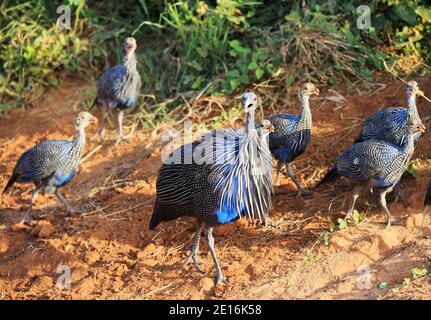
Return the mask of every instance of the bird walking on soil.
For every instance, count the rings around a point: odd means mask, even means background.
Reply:
[[[425,129],[424,125],[409,121],[405,128],[407,139],[403,146],[396,145],[385,141],[371,139],[356,143],[351,147],[340,154],[337,159],[337,163],[324,179],[330,180],[335,176],[343,176],[358,182],[353,191],[351,203],[347,213],[346,219],[352,215],[354,209],[355,203],[359,196],[360,186],[367,186],[368,188],[380,190],[380,203],[387,216],[387,227],[389,227],[394,221],[386,204],[386,194],[390,193],[399,181],[410,160],[414,150],[414,141],[418,134],[424,133]]]
[[[243,95],[242,103],[247,114],[246,127],[238,130],[230,129],[216,130],[191,144],[185,145],[179,148],[173,153],[169,163],[163,164],[159,171],[157,182],[157,196],[150,224],[150,229],[154,229],[160,222],[172,220],[182,216],[193,216],[198,218],[191,254],[183,265],[193,262],[196,271],[200,271],[198,253],[202,226],[205,230],[205,238],[216,268],[216,284],[226,282],[216,254],[213,235],[213,230],[217,225],[228,224],[243,216],[266,223],[272,204],[271,198],[273,192],[271,180],[272,159],[268,146],[268,134],[274,130],[269,121],[264,120],[256,131],[255,127],[254,114],[257,107],[257,96],[250,92]]]
[[[40,143],[22,154],[14,167],[12,175],[3,191],[3,194],[9,190],[15,182],[24,184],[31,183],[35,183],[35,188],[32,193],[30,205],[21,223],[26,224],[30,223],[32,216],[32,206],[40,191],[45,192],[49,194],[54,193],[66,208],[68,213],[78,213],[79,211],[70,206],[64,197],[61,193],[59,188],[69,183],[76,174],[78,167],[86,141],[85,133],[85,129],[89,124],[98,122],[96,118],[87,112],[80,112],[75,119],[75,125],[77,129],[77,133],[72,141],[58,140],[47,140]]]
[[[137,46],[135,38],[130,37],[125,40],[124,45],[125,55],[123,60],[123,64],[115,66],[104,71],[100,77],[97,84],[97,95],[93,105],[98,105],[102,110],[103,116],[99,130],[100,139],[103,141],[104,135],[104,127],[109,110],[114,110],[118,112],[118,141],[123,140],[123,118],[125,110],[134,107],[137,102],[138,97],[141,87],[141,79],[137,69],[137,62],[135,52]]]
[[[407,98],[407,108],[401,107],[384,108],[378,111],[365,120],[361,131],[354,143],[357,143],[372,139],[384,141],[395,145],[402,146],[407,142],[407,132],[406,130],[407,122],[410,121],[415,125],[420,126],[424,126],[419,116],[416,104],[416,96],[420,91],[417,82],[413,81],[409,81],[405,87]],[[336,179],[338,176],[334,174],[337,168],[333,165],[328,174],[315,186],[317,187]],[[395,186],[396,196],[394,203],[396,203],[400,197],[403,199],[399,184],[399,183]],[[421,132],[417,132],[414,137],[414,143],[416,143],[422,134]]]
[[[312,192],[303,189],[295,177],[293,169],[290,164],[293,160],[304,152],[310,142],[312,123],[312,117],[309,102],[310,95],[319,95],[319,91],[317,87],[310,83],[304,83],[300,89],[300,97],[301,111],[300,115],[280,114],[273,115],[268,118],[274,126],[275,130],[269,137],[269,144],[270,150],[274,158],[278,161],[277,166],[275,185],[279,185],[279,173],[284,164],[288,174],[294,183],[298,191],[298,195],[307,195]]]

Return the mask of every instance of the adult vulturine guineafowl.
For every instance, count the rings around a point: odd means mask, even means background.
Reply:
[[[350,217],[354,209],[355,202],[359,196],[359,191],[361,184],[373,189],[380,189],[380,203],[387,216],[387,226],[390,226],[393,219],[386,205],[386,194],[391,192],[400,179],[410,160],[414,150],[414,139],[417,134],[425,132],[425,128],[423,124],[414,123],[409,121],[405,127],[407,139],[403,146],[400,146],[376,139],[371,139],[356,143],[350,148],[341,153],[338,157],[335,169],[337,174],[359,182],[355,187],[353,193],[353,198],[347,214],[346,218]]]
[[[105,122],[109,109],[114,109],[118,111],[118,120],[119,140],[123,139],[123,130],[122,126],[124,111],[134,106],[137,102],[141,86],[141,79],[137,69],[137,62],[135,52],[137,46],[135,38],[126,38],[124,45],[125,55],[122,65],[115,66],[104,71],[100,77],[97,84],[97,95],[94,104],[100,106],[103,113],[103,117],[100,125],[99,132],[100,138],[103,140]]]
[[[278,162],[277,167],[275,185],[279,185],[279,173],[284,163],[285,164],[287,172],[290,177],[298,189],[298,195],[306,195],[310,193],[302,188],[296,179],[292,168],[289,163],[304,152],[310,142],[312,123],[312,118],[309,103],[309,99],[312,94],[319,95],[319,89],[310,83],[306,83],[301,86],[300,93],[301,115],[279,114],[268,117],[268,118],[274,126],[275,132],[270,134],[269,139],[269,145],[271,153]]]
[[[406,84],[405,88],[407,96],[407,104],[408,108],[399,107],[385,108],[378,111],[372,115],[365,121],[361,132],[356,139],[354,143],[362,142],[371,139],[375,139],[385,141],[399,146],[403,146],[407,140],[406,127],[408,119],[411,119],[412,123],[420,126],[424,126],[419,116],[416,105],[416,96],[419,91],[419,87],[415,81],[410,81]],[[316,187],[334,180],[339,177],[335,166],[333,166],[320,182],[319,181]],[[415,144],[421,135],[419,131],[414,138]],[[400,194],[399,185],[397,185],[397,199],[393,202],[396,202]]]
[[[245,93],[242,102],[247,116],[246,127],[238,130],[230,129],[213,131],[191,144],[185,145],[175,150],[171,159],[160,168],[157,181],[157,196],[150,224],[150,229],[154,229],[160,222],[172,220],[182,216],[194,216],[198,218],[198,223],[190,255],[183,265],[193,262],[196,270],[200,271],[198,264],[199,260],[198,256],[199,244],[202,226],[205,227],[206,241],[211,253],[216,269],[216,278],[217,284],[226,281],[216,255],[212,233],[215,226],[222,224],[229,224],[241,216],[245,216],[266,223],[268,214],[272,205],[271,199],[273,191],[271,181],[272,159],[268,146],[268,134],[274,129],[268,120],[262,121],[261,126],[256,131],[254,121],[254,113],[257,106],[257,96],[253,93]]]
[[[80,112],[74,121],[77,128],[77,134],[72,141],[56,140],[49,140],[41,142],[21,155],[14,168],[12,175],[4,189],[3,194],[16,182],[25,184],[33,182],[36,186],[32,194],[30,205],[21,223],[29,223],[31,219],[32,205],[38,194],[41,190],[47,193],[55,193],[57,197],[67,209],[67,213],[79,212],[71,207],[61,193],[59,188],[69,183],[76,174],[86,140],[85,135],[85,127],[91,123],[97,123],[97,119],[88,112]]]

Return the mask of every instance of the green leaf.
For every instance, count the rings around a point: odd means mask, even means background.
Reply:
[[[411,161],[407,169],[407,173],[408,171],[413,177],[417,177],[417,167],[415,163],[415,162]]]
[[[202,76],[198,76],[198,78],[194,81],[192,85],[192,89],[196,89],[199,88],[202,82],[203,78]]]
[[[388,285],[387,282],[381,282],[379,285],[379,289],[382,289],[380,290],[387,288]]]
[[[424,23],[431,23],[431,9],[426,8],[422,6],[420,6],[415,10],[416,14],[418,14],[422,19]]]
[[[329,236],[328,232],[324,232],[323,235],[324,244],[327,246],[329,245]]]
[[[355,223],[355,224],[359,224],[362,220],[362,218],[360,214],[357,210],[354,210],[352,216],[352,218]]]
[[[256,77],[258,80],[262,78],[264,74],[264,70],[260,68],[259,68],[255,71]]]
[[[229,44],[232,48],[237,49],[241,47],[240,42],[237,40],[233,40],[229,42]]]
[[[347,227],[347,221],[341,218],[338,218],[337,223],[338,221],[338,226],[339,230],[343,230],[344,229]]]
[[[331,221],[329,227],[330,232],[334,232],[336,230],[336,226],[334,222]]]
[[[427,269],[425,268],[413,268],[411,271],[414,279],[418,279],[423,277],[427,275]]]
[[[231,79],[229,82],[232,92],[233,91],[240,85],[240,81],[237,79]]]
[[[255,70],[259,67],[257,63],[254,61],[252,62],[248,65],[248,69],[251,70]]]

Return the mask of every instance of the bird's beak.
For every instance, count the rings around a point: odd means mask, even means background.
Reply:
[[[98,119],[97,118],[93,116],[90,120],[90,123],[97,124],[98,124]]]
[[[426,128],[425,125],[422,124],[420,127],[420,132],[425,133],[426,132]]]
[[[314,93],[314,95],[318,96],[320,93],[319,89],[316,87],[315,86],[312,92],[313,95]]]
[[[269,129],[270,133],[271,133],[275,132],[275,128],[272,124]]]

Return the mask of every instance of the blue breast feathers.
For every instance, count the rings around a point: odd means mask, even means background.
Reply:
[[[66,173],[56,174],[55,177],[55,185],[56,187],[60,187],[66,184],[71,181],[74,176],[75,176],[76,172],[77,171],[73,170],[71,171]]]
[[[233,193],[231,197],[226,197],[220,207],[215,212],[217,217],[217,221],[221,224],[227,224],[235,220],[239,217],[241,213],[244,209],[244,205],[242,204],[246,201],[247,193],[245,189],[242,196],[235,193]],[[235,178],[232,182],[233,190],[238,190],[238,178]],[[240,206],[240,211],[236,206],[236,201],[238,196],[243,199]]]

